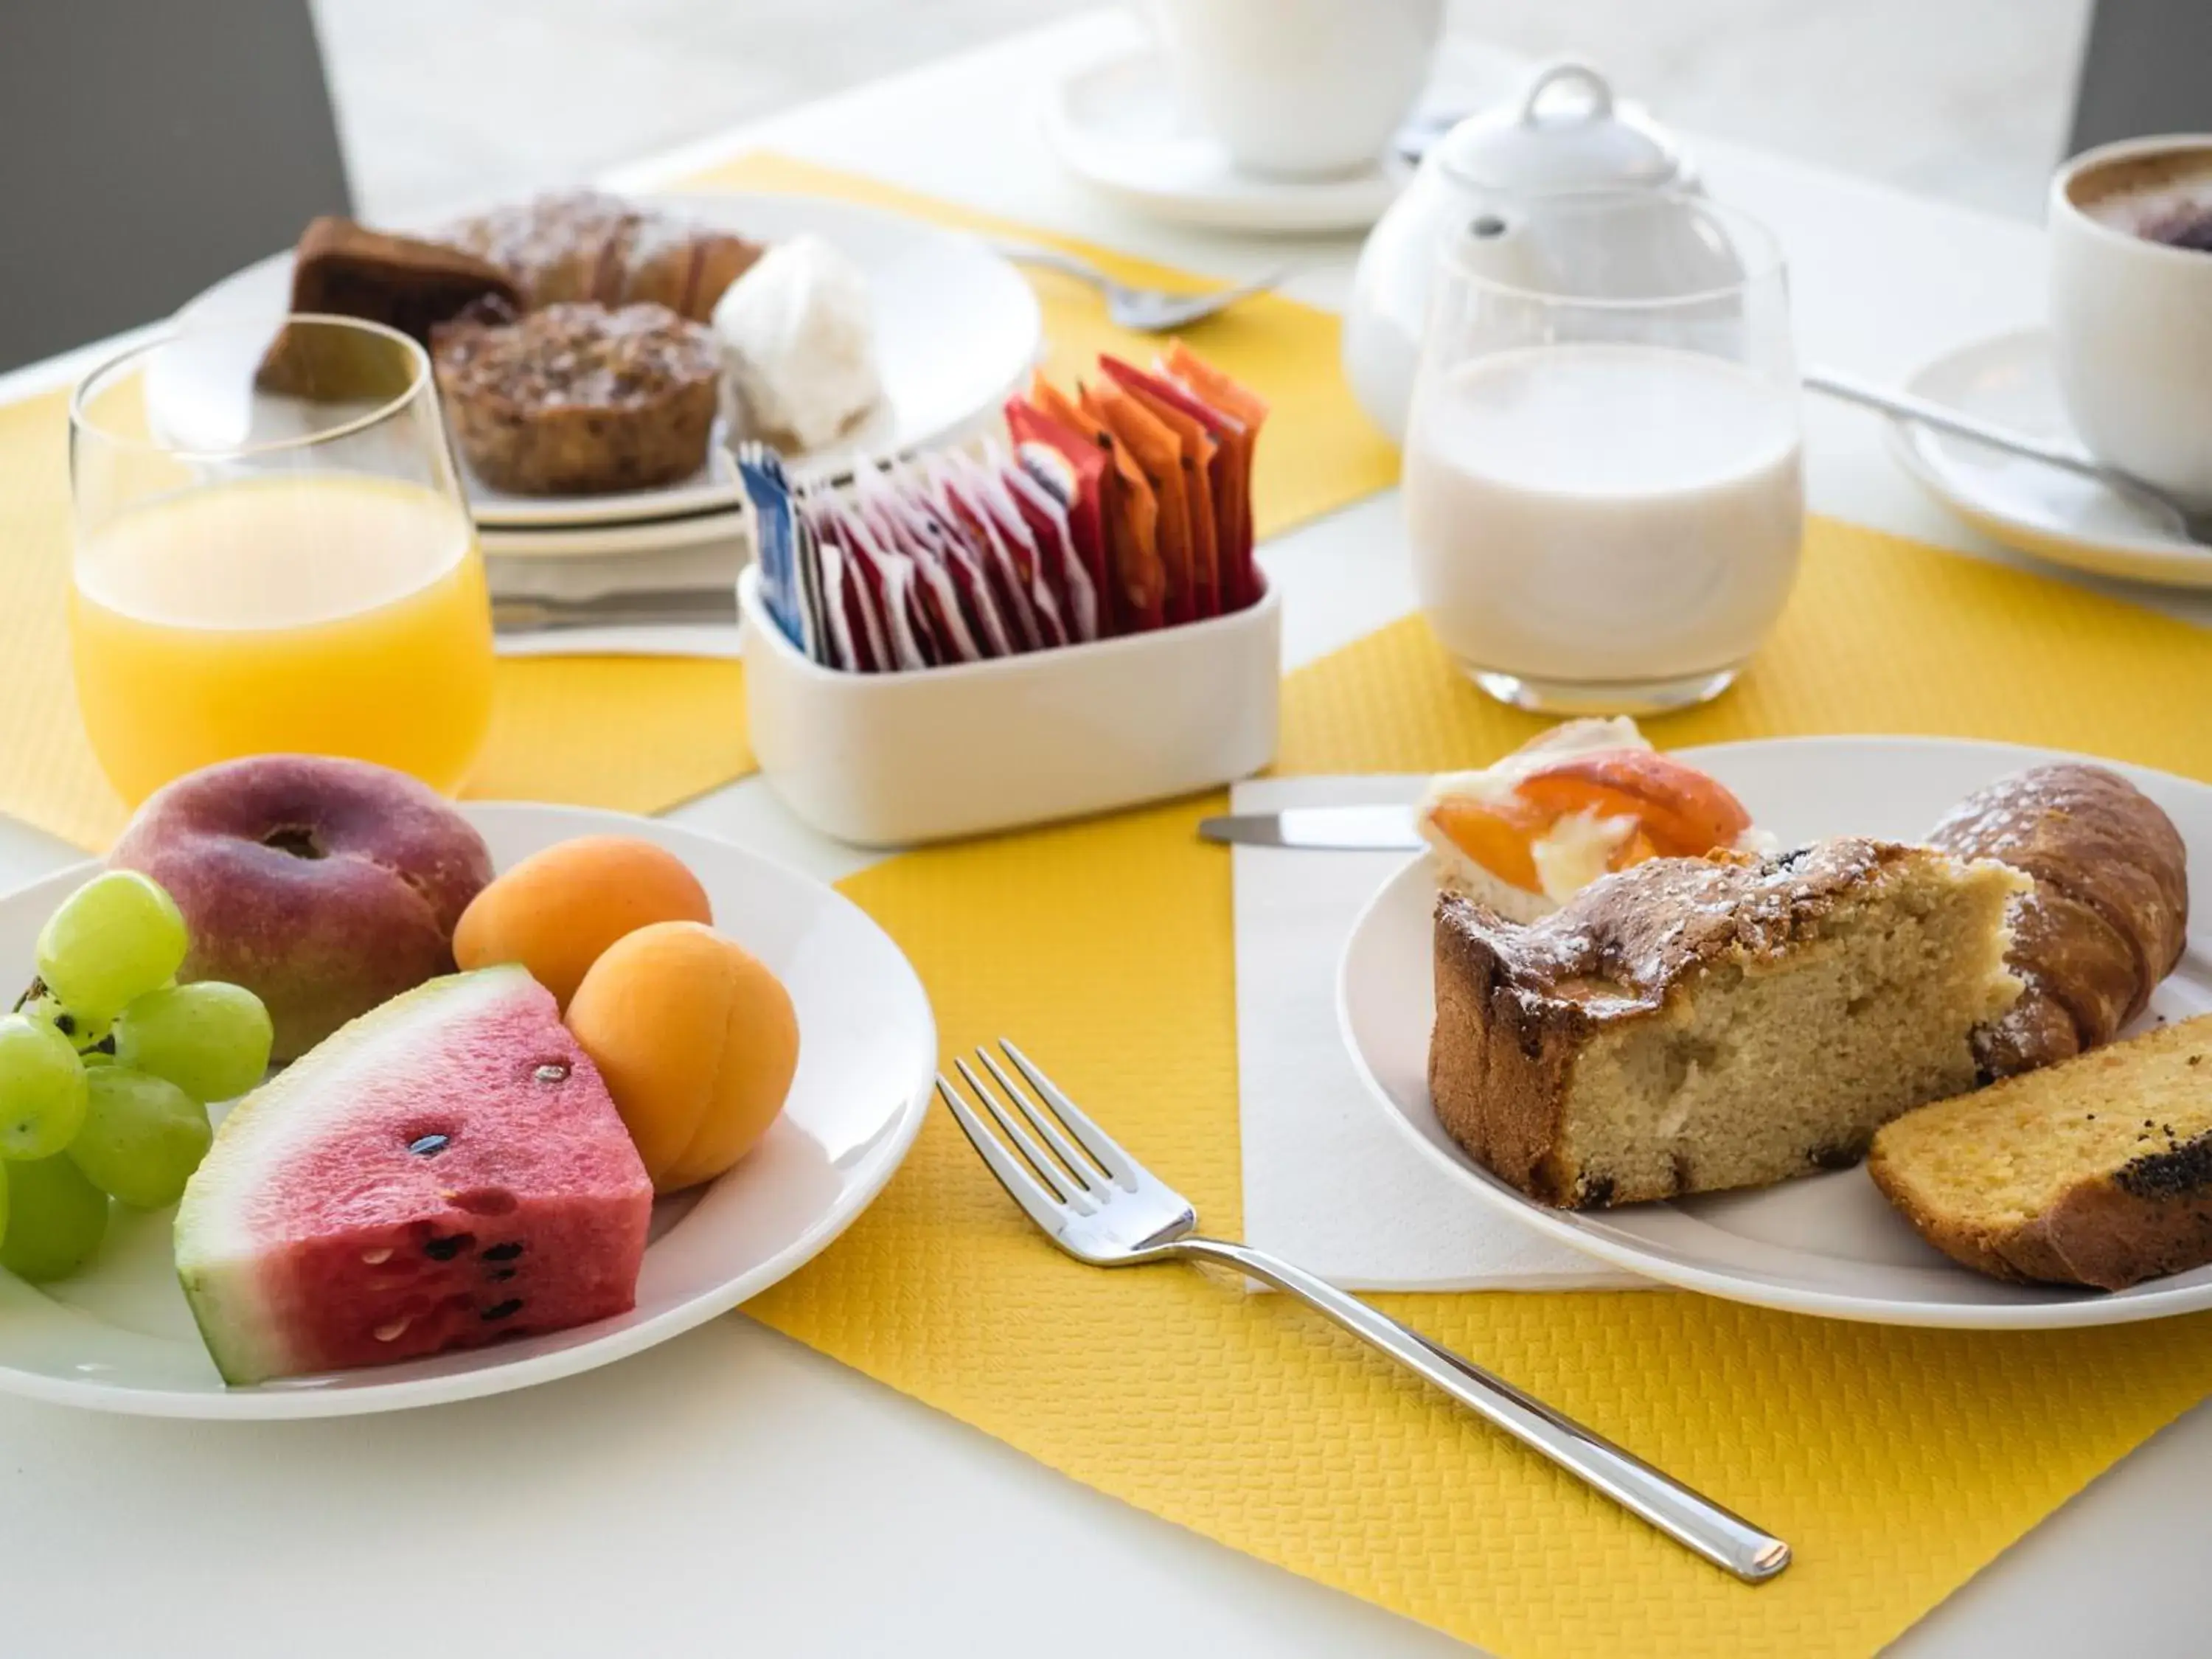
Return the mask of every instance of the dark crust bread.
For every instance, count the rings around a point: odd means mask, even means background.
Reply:
[[[512,303],[518,292],[503,270],[459,249],[373,231],[349,219],[326,215],[312,221],[295,249],[289,307],[291,313],[353,317],[386,325],[427,345],[434,327],[484,300]],[[314,398],[361,395],[360,356],[326,331],[304,331],[288,326],[280,331],[258,368],[255,384],[266,392]]]
[[[762,246],[611,195],[590,191],[544,195],[460,222],[441,233],[441,240],[506,270],[520,288],[522,307],[532,310],[563,301],[594,301],[611,307],[647,302],[661,304],[693,321],[706,322],[725,290],[765,252]]]
[[[710,332],[659,306],[632,306],[614,312],[593,303],[554,305],[515,320],[467,319],[440,326],[434,337],[433,356],[444,407],[457,444],[476,475],[495,488],[526,494],[574,494],[648,488],[688,478],[703,465],[717,407],[720,360]]]
[[[520,294],[506,272],[487,261],[453,246],[374,231],[343,217],[327,216],[312,221],[295,249],[289,308],[295,313],[337,313],[385,323],[427,345],[433,325],[449,319],[478,300],[491,296],[514,304]]]
[[[1866,1167],[1882,1194],[1932,1245],[1966,1267],[2002,1280],[2081,1285],[2111,1291],[2212,1262],[2212,1133],[2202,1133],[2135,1158],[2110,1173],[2086,1176],[2044,1212],[2010,1229],[1992,1231],[1919,1204],[1914,1183],[1898,1169],[1881,1135],[1876,1137]],[[2124,1065],[2130,1044],[2122,1043],[2074,1064],[2083,1070],[2082,1097],[2103,1098],[2095,1072]],[[2147,1042],[2190,1041],[2190,1028],[2212,1026],[2209,1017],[2149,1034]],[[1993,1101],[2014,1085],[2001,1079],[1975,1098]],[[2212,1029],[2196,1036],[2212,1054]]]
[[[2023,981],[2023,995],[2008,1015],[1977,1033],[1977,1054],[1994,1078],[2014,1074],[2108,1042],[2147,1006],[2153,989],[2178,963],[2184,947],[2188,911],[2185,848],[2166,814],[2124,778],[2102,768],[2069,763],[2037,767],[2001,780],[1963,799],[1930,833],[1929,843],[1963,858],[1993,857],[2032,876],[2035,890],[2016,902],[2008,964]]]
[[[1528,926],[1510,922],[1452,892],[1440,895],[1434,916],[1436,1015],[1429,1056],[1429,1089],[1440,1123],[1474,1158],[1528,1194],[1553,1206],[1601,1206],[1614,1199],[1608,1185],[1579,1182],[1556,1158],[1573,1058],[1597,1029],[1655,1013],[1672,988],[1703,966],[1776,956],[1815,933],[1823,919],[1884,867],[1930,856],[1923,848],[1844,837],[1766,858],[1655,859],[1585,887],[1559,910]]]

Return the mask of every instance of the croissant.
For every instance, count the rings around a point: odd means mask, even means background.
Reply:
[[[526,311],[568,301],[595,301],[612,308],[639,302],[657,302],[694,321],[707,322],[721,295],[764,252],[761,246],[608,194],[580,191],[547,195],[459,222],[439,234],[438,240],[477,256],[508,273],[520,289]]]
[[[2126,780],[2100,767],[2062,763],[2034,768],[1993,782],[1964,799],[1934,828],[1929,843],[1962,858],[1990,857],[2011,865],[2033,878],[2034,889],[2014,902],[2008,963],[2024,985],[2021,998],[2009,1012],[1974,1033],[1976,1059],[1990,1079],[2028,1071],[2109,1042],[2146,1007],[2154,987],[2177,965],[2184,949],[2188,909],[2185,850],[2175,826],[2161,810]]]

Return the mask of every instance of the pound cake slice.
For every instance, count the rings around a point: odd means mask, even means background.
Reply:
[[[2011,1005],[2021,988],[2006,966],[2008,908],[2028,878],[1995,860],[1965,862],[1934,850],[1853,838],[1825,842],[1775,856],[1654,860],[1601,879],[1539,922],[1518,926],[1449,892],[1439,899],[1435,924],[1436,1018],[1428,1067],[1438,1120],[1470,1156],[1533,1198],[1559,1207],[1589,1207],[1765,1183],[1858,1161],[1878,1127],[1911,1108],[1972,1087],[1978,1069],[1970,1034]]]
[[[1931,1243],[1960,1263],[1999,1279],[2082,1285],[2112,1291],[2212,1261],[2212,1014],[2175,1024],[1911,1113],[1884,1127],[1875,1138],[1868,1168],[1880,1189]]]

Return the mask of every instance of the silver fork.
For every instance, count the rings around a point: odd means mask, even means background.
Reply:
[[[1194,294],[1148,289],[1119,282],[1078,256],[1023,244],[999,243],[994,249],[1008,260],[1060,272],[1092,286],[1103,295],[1109,318],[1116,325],[1139,332],[1162,333],[1183,328],[1213,315],[1239,301],[1278,288],[1291,273],[1285,268],[1231,288]]]
[[[1304,1270],[1247,1246],[1199,1236],[1194,1206],[1136,1162],[1007,1039],[1000,1047],[1050,1111],[1034,1100],[986,1048],[976,1054],[1000,1088],[995,1091],[963,1057],[954,1063],[991,1120],[988,1121],[940,1073],[938,1090],[975,1148],[1012,1198],[1063,1251],[1092,1266],[1115,1267],[1176,1260],[1213,1264],[1249,1275],[1294,1297],[1705,1559],[1750,1583],[1769,1580],[1790,1565],[1790,1547],[1495,1376]]]

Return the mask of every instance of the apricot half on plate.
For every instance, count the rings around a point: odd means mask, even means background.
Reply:
[[[708,896],[690,869],[665,848],[635,837],[598,834],[559,842],[525,859],[483,889],[463,912],[454,930],[453,950],[457,964],[464,969],[519,962],[566,1008],[590,968],[614,942],[644,926],[670,921],[712,921]]]
[[[657,923],[629,933],[608,948],[585,975],[568,1008],[568,1027],[601,1073],[658,1192],[672,1192],[711,1178],[733,1165],[758,1143],[781,1108],[796,1070],[799,1034],[791,998],[770,970],[737,944],[693,921]]]

